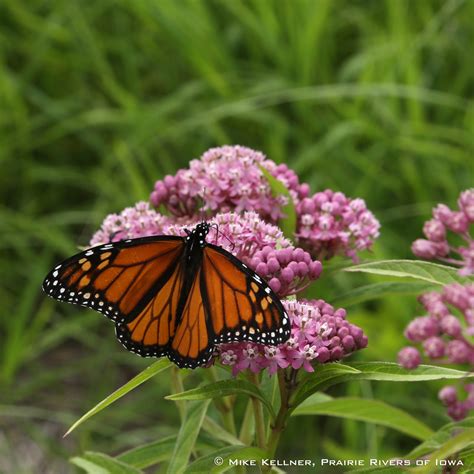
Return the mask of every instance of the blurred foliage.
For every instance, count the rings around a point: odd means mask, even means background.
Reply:
[[[453,205],[459,191],[473,184],[474,78],[472,58],[474,2],[459,0],[231,0],[130,0],[86,2],[75,0],[3,0],[0,4],[0,302],[1,399],[0,470],[10,472],[68,472],[67,458],[89,449],[113,453],[176,433],[179,417],[171,402],[162,399],[170,391],[169,380],[162,374],[92,420],[64,441],[61,437],[69,423],[148,364],[130,355],[114,339],[112,327],[92,312],[54,303],[42,294],[39,286],[50,265],[86,244],[103,217],[148,196],[155,180],[175,171],[211,146],[239,143],[262,151],[277,162],[287,162],[314,191],[328,187],[364,198],[384,226],[373,256],[379,258],[410,258],[409,248],[434,204],[440,201]],[[407,453],[415,442],[395,432],[354,421],[300,417],[292,421],[282,443],[281,457],[362,457],[376,454],[383,457]],[[393,360],[403,341],[402,328],[418,309],[414,296],[396,296],[349,307],[351,321],[365,328],[371,344],[361,357],[367,360]],[[338,395],[375,397],[416,414],[433,429],[448,421],[436,399],[437,383],[412,384],[406,388],[366,382],[333,389]],[[359,285],[377,282],[378,278],[345,273],[334,282],[317,284],[314,291],[321,297],[334,297]],[[295,444],[299,433],[306,435]]]

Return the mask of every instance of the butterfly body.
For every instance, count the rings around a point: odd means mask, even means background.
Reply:
[[[43,283],[43,289],[50,296],[58,300],[85,306],[100,312],[115,323],[117,338],[127,349],[144,357],[167,357],[181,367],[195,368],[208,362],[217,343],[248,341],[272,345],[286,341],[290,334],[290,323],[281,302],[264,280],[229,252],[205,241],[211,225],[203,221],[185,236],[157,236],[126,240],[91,248],[64,261],[50,272]]]

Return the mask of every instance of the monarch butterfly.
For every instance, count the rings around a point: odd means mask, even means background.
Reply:
[[[144,357],[167,357],[180,367],[194,368],[207,363],[212,356],[215,344],[242,341],[250,341],[274,346],[286,341],[290,335],[289,319],[278,297],[260,276],[223,248],[205,241],[211,226],[204,221],[191,230],[186,230],[187,236],[155,236],[120,241],[94,247],[71,257],[55,267],[44,279],[43,288],[48,295],[58,300],[88,307],[100,312],[115,323],[117,338],[127,349]]]

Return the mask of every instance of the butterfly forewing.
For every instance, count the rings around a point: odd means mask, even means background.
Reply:
[[[57,266],[48,274],[43,283],[43,289],[50,296],[61,301],[82,305],[98,311],[114,321],[121,323],[128,321],[141,312],[158,290],[169,278],[169,274],[175,269],[184,249],[183,238],[171,236],[169,237],[148,237],[103,245],[86,250],[66,260]]]

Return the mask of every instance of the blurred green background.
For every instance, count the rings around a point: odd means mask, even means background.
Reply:
[[[2,0],[0,7],[0,315],[0,472],[15,473],[75,471],[67,459],[90,448],[111,454],[176,432],[180,422],[173,404],[161,398],[170,391],[168,376],[163,373],[62,440],[62,435],[73,420],[149,363],[126,352],[115,340],[112,326],[94,312],[55,303],[40,291],[41,280],[52,265],[86,244],[106,214],[147,198],[155,181],[185,165],[213,145],[242,144],[262,151],[271,159],[289,164],[316,191],[329,187],[364,199],[382,223],[382,234],[370,258],[410,258],[410,246],[437,201],[454,205],[459,191],[473,185],[474,72],[472,59],[474,2],[458,0],[297,0],[211,1],[131,0],[84,2],[76,0]],[[417,442],[388,429],[334,419],[299,417],[291,421],[279,452],[279,457],[353,457],[402,455]],[[393,360],[404,342],[401,330],[418,309],[414,296],[390,298],[348,308],[350,320],[364,327],[369,336],[369,348],[357,357],[369,360]],[[336,388],[334,393],[376,397],[409,411],[435,429],[447,419],[435,396],[440,384],[358,384]],[[314,288],[318,296],[329,299],[360,284],[375,280],[350,274]]]

